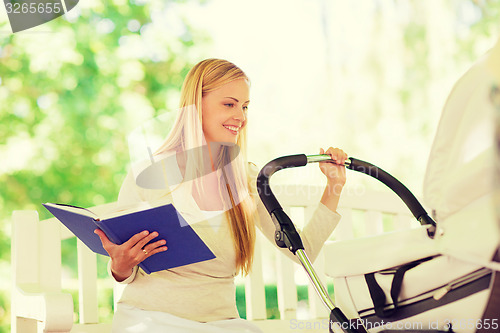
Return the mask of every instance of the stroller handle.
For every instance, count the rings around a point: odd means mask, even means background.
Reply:
[[[326,307],[330,310],[330,320],[329,331],[334,332],[333,328],[334,322],[337,326],[336,331],[342,331],[345,333],[366,333],[366,329],[359,322],[353,326],[351,321],[344,315],[340,308],[336,307],[329,295],[327,290],[321,282],[305,252],[300,236],[296,230],[294,224],[285,212],[272,192],[269,183],[270,177],[277,171],[287,168],[303,166],[312,161],[305,155],[293,155],[278,158],[268,163],[260,172],[257,178],[257,188],[259,195],[270,215],[275,225],[275,241],[278,246],[282,248],[287,248],[298,258],[306,272],[313,286]]]
[[[370,163],[351,157],[345,161],[344,166],[351,170],[363,173],[375,178],[386,185],[400,197],[421,225],[429,225],[427,232],[430,238],[434,237],[436,229],[436,224],[413,194],[409,191],[407,187],[394,177],[382,169]],[[334,162],[329,155],[323,154],[307,156],[303,154],[293,155],[280,157],[266,164],[257,177],[257,187],[261,198],[265,206],[270,214],[277,210],[282,210],[282,208],[272,192],[269,185],[269,178],[277,171],[287,168],[304,166],[309,163],[322,162]]]
[[[351,322],[333,302],[330,298],[328,293],[316,274],[312,265],[305,252],[300,236],[296,230],[294,224],[285,212],[272,192],[269,182],[270,177],[277,171],[288,168],[305,166],[309,163],[322,162],[334,162],[329,155],[324,154],[307,156],[303,154],[280,157],[271,161],[262,168],[257,178],[257,190],[261,199],[269,213],[275,226],[275,242],[280,247],[289,249],[299,260],[306,271],[310,280],[323,302],[330,311],[330,323],[337,323],[342,331],[346,333],[361,333],[367,331],[362,324],[352,327]],[[370,163],[350,157],[345,161],[344,166],[349,169],[364,173],[377,179],[393,190],[404,202],[418,221],[423,225],[429,225],[427,232],[429,237],[433,238],[436,230],[436,223],[430,218],[425,210],[412,193],[400,182],[390,174]],[[330,325],[330,332],[334,331]]]

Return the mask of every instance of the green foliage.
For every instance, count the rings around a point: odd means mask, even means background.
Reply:
[[[236,288],[236,304],[240,317],[246,319],[246,305],[245,290],[245,286],[243,285],[237,285]]]
[[[469,22],[470,33],[465,37],[459,39],[460,51],[462,52],[457,53],[456,58],[459,59],[475,60],[475,56],[477,45],[477,36],[481,36],[497,38],[499,37],[491,34],[495,31],[498,31],[500,25],[499,21],[500,13],[500,3],[496,0],[485,0],[483,1],[471,1],[470,6],[474,9],[475,15]]]
[[[51,32],[34,34],[0,35],[1,52],[0,65],[0,143],[4,151],[11,153],[0,170],[1,193],[0,208],[0,218],[5,221],[15,209],[38,209],[42,219],[50,216],[39,204],[47,201],[70,203],[85,206],[91,206],[115,200],[128,163],[127,131],[131,129],[130,116],[124,107],[123,99],[127,96],[138,96],[149,103],[154,112],[150,116],[165,109],[166,97],[171,89],[179,90],[183,76],[191,65],[183,56],[194,42],[189,34],[185,34],[182,39],[175,39],[175,49],[169,49],[164,59],[149,59],[132,55],[124,56],[119,54],[127,49],[119,45],[125,38],[140,38],[141,31],[129,31],[130,20],[136,20],[143,28],[151,24],[149,5],[138,5],[133,2],[126,6],[110,2],[105,6],[89,9],[82,9],[78,20],[69,23],[60,18],[47,24]],[[114,25],[114,29],[108,33],[99,32],[101,22]],[[130,79],[123,71],[138,66],[136,79]],[[176,2],[167,0],[165,6]],[[137,113],[146,112],[138,108]],[[4,256],[9,251],[1,251]]]
[[[267,318],[270,319],[280,319],[280,315],[278,306],[277,293],[277,286],[273,284],[274,285],[266,285],[265,287],[266,309]]]
[[[173,11],[184,3],[196,1],[115,1],[105,3],[80,4],[67,15],[40,26],[37,32],[0,35],[0,157],[2,161],[0,168],[0,238],[0,260],[6,261],[10,259],[9,219],[13,210],[37,209],[42,220],[51,216],[40,205],[44,202],[58,202],[89,206],[115,201],[122,181],[127,171],[129,156],[126,135],[142,120],[146,120],[169,109],[169,97],[178,94],[183,78],[197,57],[190,50],[194,43],[202,47],[207,39],[191,28],[187,20],[181,14],[170,17],[177,29],[170,29],[157,17]],[[70,241],[62,243],[63,263],[72,276],[76,275],[76,245]],[[106,258],[99,258],[100,276],[106,276]],[[151,43],[156,51],[148,52],[145,40],[158,37],[162,37]],[[9,29],[5,22],[0,28],[5,31]],[[4,298],[0,298],[0,308],[4,308]],[[158,19],[153,22],[153,11]]]
[[[10,332],[10,327],[7,325],[2,325],[2,323],[4,323],[9,322],[10,318],[10,305],[10,296],[8,290],[0,290],[0,333],[5,333]]]
[[[61,49],[45,49],[39,53],[33,53],[30,48],[42,48],[38,42],[23,35],[8,35],[0,39],[3,48],[0,75],[2,79],[0,111],[0,144],[11,146],[20,145],[19,156],[10,156],[21,160],[27,159],[22,168],[13,168],[12,172],[1,175],[3,201],[1,207],[2,218],[8,216],[13,209],[40,208],[41,218],[50,216],[39,205],[44,201],[66,202],[88,206],[114,201],[128,164],[128,151],[124,129],[131,130],[126,120],[129,116],[121,101],[128,95],[139,96],[149,103],[155,113],[165,108],[166,95],[170,89],[179,89],[182,82],[182,76],[192,64],[185,62],[182,55],[193,42],[188,34],[178,41],[176,51],[168,50],[168,56],[161,61],[120,55],[124,38],[138,38],[141,31],[133,32],[126,28],[132,18],[144,26],[150,21],[149,6],[130,3],[127,7],[111,3],[103,7],[83,10],[78,20],[70,24],[62,20],[49,24],[54,32],[42,34],[42,40]],[[97,29],[103,21],[115,26],[112,32],[104,34]],[[127,69],[137,71],[137,77],[131,79],[123,71]],[[59,45],[52,40],[60,38],[66,40],[66,45]]]
[[[266,284],[265,287],[266,307],[267,319],[280,319],[280,314],[278,306],[277,293],[277,286],[274,284]],[[245,285],[236,285],[236,301],[237,307],[240,317],[246,319],[246,310]],[[297,296],[298,306],[304,306],[308,307],[308,285],[297,285]],[[333,299],[333,285],[328,283],[327,287],[329,294]]]

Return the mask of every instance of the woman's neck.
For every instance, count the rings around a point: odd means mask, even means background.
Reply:
[[[203,168],[203,174],[192,183],[192,195],[199,208],[202,210],[210,211],[215,210],[223,210],[223,204],[220,193],[220,186],[217,172],[215,172],[215,164],[217,157],[220,152],[220,145],[213,145],[207,144],[201,151],[203,160],[199,163],[210,163]],[[184,180],[191,180],[186,178],[187,154],[182,151],[178,151],[176,155],[179,169]]]

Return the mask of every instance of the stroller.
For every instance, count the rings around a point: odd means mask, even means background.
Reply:
[[[421,224],[420,228],[394,232],[370,238],[334,243],[330,249],[339,259],[327,264],[330,276],[334,276],[335,304],[330,298],[306,255],[299,234],[273,194],[269,183],[271,175],[282,169],[303,166],[309,163],[331,161],[328,155],[296,155],[280,157],[270,162],[261,170],[257,179],[259,194],[276,227],[275,240],[278,246],[287,248],[298,257],[321,299],[330,312],[329,331],[358,332],[395,331],[404,332],[500,332],[500,134],[500,74],[495,78],[490,57],[486,56],[475,64],[456,84],[446,103],[431,152],[424,182],[424,201],[432,210],[432,218],[415,197],[403,184],[383,170],[367,162],[352,158],[346,161],[346,168],[366,174],[384,183],[402,199],[414,216]],[[496,68],[500,68],[500,59],[495,58]],[[393,250],[388,257],[388,246]]]

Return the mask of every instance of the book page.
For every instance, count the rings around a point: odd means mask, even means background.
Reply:
[[[61,209],[81,215],[87,216],[93,218],[98,218],[98,215],[86,208],[65,204],[45,203],[44,206],[48,206],[57,208]]]
[[[166,197],[159,200],[151,201],[143,201],[128,205],[124,205],[120,206],[101,216],[101,220],[109,219],[120,216],[127,215],[135,212],[142,211],[157,207],[164,205],[171,204],[172,202],[170,198]]]

